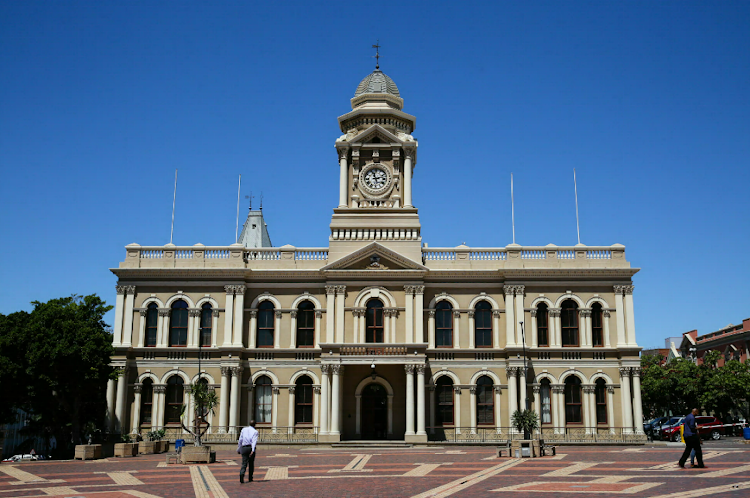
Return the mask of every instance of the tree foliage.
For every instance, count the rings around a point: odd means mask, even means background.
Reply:
[[[103,319],[104,314],[112,308],[95,295],[74,296],[51,300],[47,302],[33,302],[34,308],[30,313],[18,312],[5,316],[0,314],[0,389],[4,397],[0,413],[1,420],[7,422],[12,420],[15,410],[22,409],[32,414],[33,427],[37,432],[55,436],[59,450],[65,452],[70,445],[82,442],[84,426],[102,427],[106,403],[105,394],[107,380],[113,376],[110,360],[113,353],[112,338]]]
[[[717,351],[710,351],[703,357],[703,364],[698,365],[688,360],[676,358],[663,365],[659,356],[645,356],[641,357],[642,379],[642,401],[645,415],[649,418],[667,414],[679,415],[688,413],[692,408],[699,408],[720,418],[726,418],[732,411],[738,411],[748,418],[748,403],[750,399],[750,361],[740,362],[736,360],[729,360],[721,367],[716,366],[722,354]]]

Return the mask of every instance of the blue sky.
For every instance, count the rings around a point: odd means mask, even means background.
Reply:
[[[516,242],[525,245],[575,245],[576,233],[572,172],[577,170],[582,242],[589,245],[625,244],[627,259],[642,270],[634,277],[638,342],[644,347],[663,345],[663,339],[696,328],[703,334],[750,317],[750,202],[750,79],[750,2],[408,2],[376,5],[353,2],[0,2],[0,152],[1,182],[0,314],[30,308],[30,301],[95,292],[114,304],[116,278],[108,271],[125,257],[125,244],[160,245],[169,242],[174,169],[179,168],[174,243],[224,245],[234,241],[237,176],[243,174],[243,196],[263,192],[266,217],[274,245],[326,246],[331,212],[338,200],[338,170],[333,143],[339,135],[336,118],[347,112],[356,86],[374,67],[372,43],[381,40],[381,69],[398,83],[407,111],[416,116],[420,152],[414,178],[414,203],[420,210],[423,238],[431,246],[504,246],[511,242],[509,177],[515,174]]]

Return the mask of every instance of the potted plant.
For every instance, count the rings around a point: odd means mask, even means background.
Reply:
[[[210,427],[210,424],[207,419],[208,413],[213,414],[216,407],[219,403],[218,397],[215,392],[209,388],[207,383],[199,381],[192,386],[191,395],[193,397],[194,415],[194,423],[192,428],[185,426],[185,419],[187,415],[185,405],[183,405],[181,413],[181,423],[183,430],[191,434],[194,438],[193,447],[184,446],[181,450],[181,461],[184,463],[196,462],[211,463],[211,452],[209,446],[203,446],[202,439]]]
[[[114,445],[114,457],[131,457],[136,456],[138,449],[138,445],[132,442],[131,436],[129,434],[125,434],[121,436],[121,442]]]
[[[532,434],[539,426],[539,420],[536,412],[528,409],[524,410],[516,410],[512,416],[512,423],[518,432],[523,432],[524,436],[524,440],[513,440],[511,448],[511,451],[519,450],[520,456],[523,456],[523,448],[529,448],[529,456],[537,456],[540,454],[539,449],[539,438],[533,439]]]

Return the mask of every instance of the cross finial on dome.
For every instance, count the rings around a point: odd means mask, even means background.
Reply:
[[[376,44],[372,45],[372,48],[376,48],[376,57],[375,55],[376,61],[376,70],[380,69],[379,68],[379,50],[380,46],[379,43],[379,39],[378,41],[377,39]]]

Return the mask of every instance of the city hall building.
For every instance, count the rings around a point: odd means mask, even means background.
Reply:
[[[339,171],[339,197],[333,208],[327,247],[272,246],[261,211],[250,211],[239,242],[229,246],[126,246],[125,259],[112,272],[118,277],[113,362],[120,375],[107,386],[109,430],[125,433],[143,433],[163,427],[172,439],[181,435],[181,406],[187,404],[184,425],[192,426],[191,387],[205,381],[221,401],[210,417],[209,441],[235,440],[240,427],[254,418],[264,441],[398,440],[408,442],[501,440],[515,435],[510,416],[527,402],[538,413],[544,438],[563,440],[643,440],[639,348],[636,342],[632,277],[637,271],[626,259],[624,246],[577,246],[429,247],[412,196],[412,181],[419,181],[415,117],[403,111],[404,102],[394,81],[378,69],[361,80],[351,100],[351,111],[337,118],[342,135],[334,141]]]

